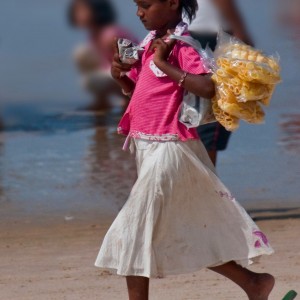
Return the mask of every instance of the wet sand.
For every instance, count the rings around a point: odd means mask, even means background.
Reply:
[[[97,255],[100,243],[111,221],[103,218],[101,222],[73,221],[45,225],[18,222],[1,224],[0,240],[1,238],[0,255],[1,274],[0,279],[1,299],[10,300],[20,299],[25,300],[61,300],[66,299],[75,300],[79,299],[104,300],[127,299],[125,280],[121,277],[111,275],[94,267],[93,263]],[[283,295],[290,289],[300,290],[300,241],[299,237],[300,219],[287,219],[282,220],[260,221],[259,225],[269,237],[276,253],[269,257],[263,257],[259,263],[251,266],[251,269],[260,272],[271,272],[278,280],[270,299],[282,299]],[[207,270],[203,270],[193,274],[169,277],[162,279],[152,279],[151,284],[151,299],[164,300],[204,299],[219,300],[235,299],[240,300],[248,298],[233,283]]]
[[[25,132],[22,124],[18,127],[13,127],[1,136],[0,151],[0,203],[1,207],[0,214],[0,299],[9,300],[57,300],[96,299],[104,300],[127,299],[125,280],[97,269],[93,265],[103,237],[112,220],[124,203],[136,176],[134,157],[121,150],[124,139],[115,134],[116,116],[111,118],[71,111],[67,113],[50,113],[45,116],[39,114],[33,115],[44,122],[32,122]],[[257,128],[248,126],[243,128],[233,136],[229,149],[220,155],[218,169],[221,177],[268,236],[276,252],[273,256],[264,258],[250,269],[260,272],[270,272],[277,277],[276,287],[270,299],[281,299],[290,288],[300,291],[300,209],[298,180],[299,166],[299,147],[294,142],[299,128],[297,118],[282,117],[271,111],[268,124],[259,128],[262,135],[257,135]],[[151,280],[151,299],[167,300],[202,299],[221,300],[236,299],[241,300],[247,298],[234,284],[210,271],[203,270],[198,273]],[[254,144],[261,145],[258,152]],[[244,136],[252,136],[249,140]]]

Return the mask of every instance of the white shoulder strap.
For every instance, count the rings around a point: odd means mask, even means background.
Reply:
[[[203,49],[203,48],[200,43],[192,37],[190,36],[186,36],[170,35],[169,39],[173,39],[181,41],[191,46],[199,53],[202,58],[203,62],[205,66],[208,70],[212,70],[215,68],[214,57],[213,53],[210,48]]]
[[[182,36],[174,35],[170,35],[169,38],[172,39],[178,40],[183,42],[191,46],[197,50],[198,51],[200,51],[202,48],[201,43],[196,40],[193,37],[189,36]]]

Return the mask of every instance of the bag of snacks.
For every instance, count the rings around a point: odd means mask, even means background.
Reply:
[[[227,130],[231,131],[236,130],[239,126],[239,120],[243,120],[249,123],[258,124],[264,122],[264,112],[261,105],[268,106],[276,86],[281,80],[280,74],[279,57],[265,55],[262,51],[257,50],[252,47],[245,44],[239,40],[223,32],[219,34],[217,47],[214,56],[213,74],[212,78],[216,86],[216,94],[212,101],[212,106],[215,117]]]

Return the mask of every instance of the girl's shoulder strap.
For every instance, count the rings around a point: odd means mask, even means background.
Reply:
[[[203,50],[201,45],[200,42],[199,42],[189,35],[180,35],[182,36],[176,35],[170,35],[170,37],[168,38],[178,40],[187,44],[193,47],[194,48],[198,51]]]
[[[180,36],[176,35],[170,35],[169,39],[174,39],[182,42],[189,45],[195,49],[198,52],[202,59],[205,65],[209,70],[213,69],[214,63],[214,58],[213,53],[210,48],[206,47],[204,50],[199,41],[198,41],[191,36],[189,35],[184,35]]]

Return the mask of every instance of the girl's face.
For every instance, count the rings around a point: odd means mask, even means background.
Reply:
[[[77,1],[74,8],[74,16],[75,22],[77,26],[84,29],[88,29],[91,28],[92,24],[92,13],[87,5],[86,6],[83,2]]]
[[[158,30],[164,28],[168,24],[177,20],[179,12],[179,0],[135,0],[137,7],[137,15],[147,30]]]

